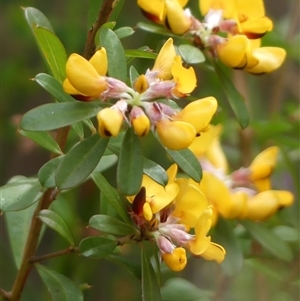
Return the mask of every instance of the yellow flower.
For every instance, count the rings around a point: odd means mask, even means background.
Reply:
[[[109,137],[113,136],[116,137],[120,131],[123,121],[124,118],[122,113],[120,110],[111,108],[104,108],[97,114],[98,126],[98,131],[101,136],[105,137]]]
[[[208,207],[201,215],[198,220],[195,226],[195,238],[189,241],[189,249],[194,255],[203,257],[208,260],[214,260],[220,263],[224,260],[226,252],[222,246],[215,243],[211,242],[211,237],[206,235],[211,227],[212,221],[211,221],[213,213],[212,208]]]
[[[199,5],[201,13],[203,16],[207,14],[211,10],[222,10],[224,19],[230,19],[235,17],[237,8],[235,0],[199,0]]]
[[[63,87],[66,93],[73,95],[78,95],[89,96],[92,98],[99,98],[102,92],[104,92],[107,88],[107,83],[105,77],[104,77],[107,71],[107,60],[105,47],[97,51],[89,61],[79,55],[74,53],[69,56],[66,66],[66,71],[67,77],[63,83]]]
[[[133,128],[136,135],[140,136],[144,136],[147,135],[150,129],[151,124],[149,119],[141,108],[134,106],[130,113],[130,120]]]
[[[184,269],[187,263],[187,260],[186,253],[185,249],[181,247],[178,247],[174,249],[172,253],[162,253],[162,256],[163,260],[170,269],[174,271],[180,271]]]

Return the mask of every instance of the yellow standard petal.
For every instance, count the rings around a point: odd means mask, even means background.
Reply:
[[[190,93],[195,89],[197,81],[194,69],[192,67],[186,68],[182,66],[181,56],[176,56],[173,63],[171,70],[172,75],[173,79],[176,83],[176,89],[179,93],[179,98],[181,94],[185,95]]]
[[[91,63],[81,56],[75,53],[71,54],[67,62],[66,67],[67,78],[72,86],[83,95],[98,96],[107,89],[107,84],[105,78],[99,75],[96,70]]]
[[[251,68],[245,68],[244,70],[250,73],[255,74],[263,74],[272,72],[277,69],[282,65],[284,61],[286,56],[286,52],[284,49],[277,47],[262,47],[253,50],[252,55],[258,60],[258,64]]]
[[[163,24],[165,8],[165,5],[164,0],[150,0],[152,1],[146,0],[138,0],[138,2],[137,2],[139,6],[143,11],[147,17],[148,17],[152,20],[157,23]]]
[[[106,75],[108,67],[107,55],[106,52],[105,48],[102,47],[102,48],[96,51],[89,61],[91,63],[98,73],[98,74],[103,76]]]
[[[121,128],[123,121],[123,115],[119,110],[115,110],[110,108],[104,108],[97,114],[98,126],[98,131],[101,136],[106,137],[114,136],[115,137],[117,136]]]
[[[222,10],[223,12],[223,17],[226,19],[230,19],[234,17],[237,13],[236,0],[199,0],[199,5],[201,13],[203,16],[207,14],[209,10]]]
[[[164,80],[168,80],[172,78],[171,67],[172,69],[173,62],[176,56],[176,53],[175,48],[173,44],[173,39],[169,38],[165,43],[161,49],[155,61],[155,63],[152,69],[152,71],[158,71],[158,76],[159,78]]]
[[[185,249],[181,247],[178,247],[174,249],[172,253],[163,253],[162,256],[163,260],[170,269],[174,271],[180,271],[184,269],[187,263],[186,253]]]
[[[197,134],[202,131],[206,130],[211,120],[217,109],[218,105],[216,99],[213,97],[207,97],[192,102],[188,104],[185,108],[176,115],[174,117],[175,120],[179,120],[184,122],[189,123],[195,128]]]
[[[194,140],[196,136],[196,131],[194,127],[190,124],[186,122],[178,121],[172,121],[165,119],[167,120],[162,120],[156,123],[156,130],[160,139],[164,146],[172,150],[178,150],[187,148]]]

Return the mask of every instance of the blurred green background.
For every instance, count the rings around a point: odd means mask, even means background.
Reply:
[[[279,1],[265,1],[267,15],[274,21],[274,30],[263,38],[263,44],[282,47],[287,50],[288,55],[283,67],[271,74],[262,76],[253,76],[240,71],[227,71],[245,97],[251,114],[251,123],[247,131],[246,140],[241,140],[239,127],[228,106],[216,76],[204,66],[195,66],[198,77],[198,86],[193,95],[199,98],[212,95],[217,98],[222,109],[212,122],[224,124],[222,140],[224,148],[233,169],[239,168],[243,164],[248,164],[251,159],[267,146],[278,145],[282,151],[273,179],[275,189],[290,189],[295,195],[295,204],[279,213],[266,223],[271,227],[283,224],[295,229],[298,237],[288,239],[295,256],[292,262],[285,262],[270,256],[263,258],[245,258],[243,267],[231,275],[226,274],[218,264],[198,259],[190,259],[187,267],[180,275],[168,272],[164,275],[164,280],[171,276],[181,276],[190,280],[198,287],[216,292],[214,299],[200,299],[198,300],[247,301],[286,301],[299,300],[299,184],[300,139],[299,124],[300,114],[299,101],[300,97],[299,48],[300,39],[299,30],[299,2],[295,0]],[[52,101],[51,97],[34,82],[30,80],[38,73],[47,72],[40,56],[33,37],[24,17],[22,7],[32,6],[42,11],[48,18],[69,54],[73,52],[83,53],[89,25],[87,19],[89,1],[78,0],[50,1],[27,0],[19,1],[1,0],[1,136],[1,185],[5,184],[13,175],[35,176],[39,169],[49,159],[49,153],[17,133],[18,125],[22,114],[34,107]],[[44,262],[49,266],[80,284],[86,282],[93,286],[91,290],[85,291],[85,301],[93,300],[128,301],[141,300],[140,282],[125,270],[105,260],[97,261],[81,258],[74,254]],[[99,212],[99,193],[92,183],[88,181],[77,189],[65,193],[52,206],[63,216],[78,242],[93,230],[86,228],[90,216]],[[0,242],[0,285],[8,291],[11,287],[16,271],[11,254],[3,217],[1,215],[0,222],[1,235]],[[134,35],[123,40],[125,48],[136,48],[146,45],[155,50],[167,38],[137,30]],[[35,271],[32,271],[22,301],[50,301],[50,296]],[[134,0],[127,0],[117,22],[116,28],[123,26],[135,27],[138,21],[146,21]],[[64,241],[48,228],[38,251],[39,255],[66,248]],[[145,151],[149,157],[166,167],[170,164],[165,157],[148,147],[153,142],[149,138],[145,143]],[[153,63],[148,60],[136,60],[132,63],[142,73]],[[139,260],[138,248],[123,247],[125,255]],[[197,1],[190,0],[190,6],[195,16],[200,18]],[[243,232],[240,239],[243,249],[248,250],[249,240],[243,238]],[[104,173],[113,182],[115,169]],[[247,146],[247,153],[241,154],[241,143]],[[253,245],[255,250],[261,246]],[[69,147],[72,145],[72,136]]]

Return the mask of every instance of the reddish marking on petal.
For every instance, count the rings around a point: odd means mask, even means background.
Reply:
[[[259,33],[247,32],[242,33],[250,39],[257,39],[261,38],[265,35],[265,31],[264,33]]]
[[[148,19],[153,22],[160,24],[161,24],[161,20],[156,16],[142,9],[141,10],[142,14]]]
[[[79,95],[71,95],[74,99],[82,101],[86,101],[86,102],[94,100],[96,98],[94,98],[90,96],[86,96],[78,94]]]
[[[143,186],[135,197],[132,204],[132,209],[134,213],[139,215],[143,214],[143,206],[146,201],[146,190],[144,186]]]

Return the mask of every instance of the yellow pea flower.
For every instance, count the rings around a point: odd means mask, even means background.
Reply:
[[[174,271],[180,271],[184,269],[187,263],[187,260],[186,253],[185,249],[181,247],[177,247],[176,249],[175,247],[172,253],[162,253],[162,256],[163,260],[170,269]]]
[[[149,119],[141,108],[134,106],[130,113],[130,120],[133,128],[136,135],[140,136],[144,136],[147,135],[150,129],[151,124]]]
[[[124,118],[122,113],[120,110],[111,108],[104,108],[97,114],[98,126],[98,131],[101,136],[105,137],[109,137],[113,136],[115,137],[119,134],[123,121]]]

